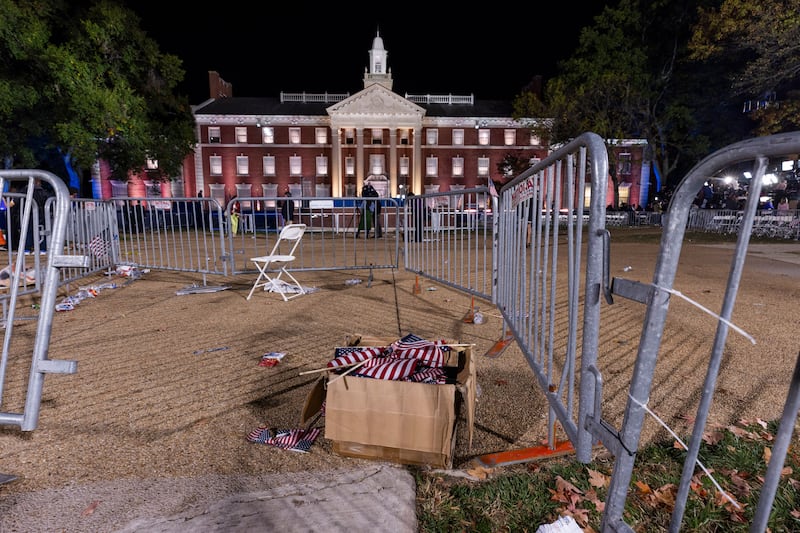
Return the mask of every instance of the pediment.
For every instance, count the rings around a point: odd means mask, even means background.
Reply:
[[[380,116],[391,115],[397,117],[401,116],[421,118],[425,113],[425,109],[378,84],[373,84],[361,91],[327,108],[327,112],[331,117]]]

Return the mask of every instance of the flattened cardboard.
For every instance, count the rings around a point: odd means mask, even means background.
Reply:
[[[327,385],[325,409],[325,437],[332,440],[334,452],[347,456],[378,459],[407,464],[423,464],[446,468],[451,468],[456,434],[455,429],[461,405],[465,404],[470,447],[472,443],[476,394],[476,380],[472,346],[453,348],[447,366],[463,366],[457,375],[457,383],[440,385],[373,379],[332,374]],[[393,340],[356,334],[360,346],[388,346]]]

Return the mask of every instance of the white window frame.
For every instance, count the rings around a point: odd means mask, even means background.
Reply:
[[[262,140],[263,144],[274,144],[274,127],[262,127]]]
[[[347,156],[345,159],[345,175],[349,177],[355,176],[355,157],[351,156]]]
[[[209,171],[210,175],[216,176],[220,176],[223,174],[222,167],[223,169],[222,162],[222,156],[214,155],[209,156]]]
[[[246,144],[248,140],[247,133],[247,127],[237,126],[235,129],[235,135],[237,144]]]
[[[408,145],[409,143],[409,139],[410,135],[408,129],[401,129],[400,132],[400,145]]]
[[[302,157],[294,155],[289,157],[290,176],[295,177],[302,176]]]
[[[533,146],[537,146],[541,145],[541,142],[540,137],[532,133],[530,135],[530,139],[529,144]]]
[[[410,158],[407,156],[401,156],[399,159],[399,173],[401,177],[407,177],[409,174],[410,162]]]
[[[221,135],[219,126],[210,126],[208,129],[208,143],[221,143]]]
[[[289,130],[289,144],[301,144],[301,128],[297,127],[290,127]]]
[[[343,143],[347,145],[351,145],[355,144],[355,133],[354,129],[350,128],[346,128],[344,134],[345,132],[345,143]]]
[[[464,177],[464,158],[460,156],[452,157],[452,175],[455,177]]]
[[[478,144],[482,146],[488,146],[490,141],[490,130],[485,128],[478,129]]]
[[[629,152],[618,153],[618,163],[619,175],[630,175],[632,171],[632,154]]]
[[[438,157],[434,156],[428,156],[426,159],[426,177],[438,177]]]
[[[504,129],[504,144],[507,146],[512,146],[516,144],[516,129]]]
[[[477,161],[478,165],[478,176],[484,177],[488,177],[489,173],[490,159],[487,157],[479,157]]]
[[[328,128],[316,128],[315,131],[316,144],[328,144]]]
[[[438,145],[438,129],[434,128],[430,128],[426,130],[426,145]]]
[[[263,176],[276,176],[276,159],[274,155],[268,155],[263,157]]]
[[[236,158],[236,162],[237,176],[245,176],[249,175],[249,157],[244,155],[237,155]]]
[[[370,165],[371,173],[375,175],[383,175],[385,172],[385,158],[384,154],[370,154]]]
[[[455,146],[464,146],[464,129],[454,129],[452,132],[452,144]]]
[[[383,144],[383,129],[379,128],[371,128],[371,144],[374,144],[378,145]]]
[[[158,168],[158,160],[156,159],[152,159],[148,158],[146,161],[146,169],[149,170],[157,170]]]
[[[321,155],[316,157],[316,175],[321,177],[322,176],[328,176],[328,156]]]

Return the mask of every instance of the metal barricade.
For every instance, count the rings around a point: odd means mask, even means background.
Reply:
[[[266,255],[273,247],[280,230],[286,222],[278,206],[280,201],[291,201],[296,203],[293,222],[307,224],[302,244],[297,253],[297,258],[287,270],[294,271],[379,269],[394,269],[398,268],[400,243],[403,236],[403,210],[398,201],[392,198],[378,198],[366,200],[362,198],[300,197],[237,197],[230,200],[225,209],[224,219],[227,227],[227,256],[231,262],[231,269],[234,274],[254,274],[258,272],[250,258]],[[369,209],[369,216],[364,212]]]
[[[89,267],[86,256],[70,254],[64,247],[70,199],[66,186],[60,178],[48,172],[39,170],[0,170],[0,190],[5,190],[7,182],[16,193],[2,193],[2,201],[8,207],[13,199],[16,205],[10,208],[21,210],[20,215],[7,217],[6,222],[13,224],[19,223],[19,227],[5,226],[15,238],[7,240],[7,252],[10,281],[7,291],[1,294],[5,311],[3,348],[0,360],[0,404],[5,409],[0,414],[0,424],[15,425],[25,432],[37,428],[44,378],[45,374],[71,374],[77,372],[77,363],[73,361],[49,359],[49,343],[61,269]],[[37,324],[35,337],[14,335],[16,314],[22,307],[19,301],[25,294],[23,279],[30,261],[30,253],[34,253],[32,261],[41,261],[42,265],[36,271],[41,277],[35,281],[40,293],[40,308],[36,316]],[[26,239],[31,224],[38,224],[33,193],[38,181],[51,188],[55,195],[52,206],[52,224],[46,246],[47,257],[39,257],[40,242],[35,238],[29,254],[25,255]],[[27,378],[27,387],[10,398],[5,395],[7,382],[22,381]],[[40,233],[34,230],[34,237]]]
[[[603,531],[634,531],[622,519],[657,362],[685,232],[691,215],[698,212],[691,207],[695,197],[707,176],[732,165],[752,160],[756,162],[746,204],[739,224],[738,237],[726,289],[717,318],[717,325],[702,394],[698,408],[672,516],[670,531],[680,531],[692,478],[708,416],[721,363],[750,238],[756,216],[762,181],[769,158],[794,154],[800,152],[800,131],[752,139],[728,146],[708,156],[694,167],[680,183],[671,200],[652,283],[646,284],[615,278],[604,287],[609,299],[617,295],[646,305],[638,350],[622,424],[617,431],[609,421],[602,419],[602,370],[593,364],[583,364],[582,374],[589,387],[584,391],[582,382],[581,408],[583,425],[616,456],[603,519]],[[786,453],[786,445],[774,449],[751,531],[764,531]],[[798,411],[797,394],[799,377],[797,368],[775,442],[789,443]]]
[[[405,269],[419,274],[446,285],[493,302],[496,266],[496,256],[493,250],[497,201],[488,188],[477,188],[406,197],[403,224],[405,230]]]

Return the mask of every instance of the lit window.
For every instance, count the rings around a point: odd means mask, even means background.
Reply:
[[[327,144],[328,140],[328,132],[327,128],[316,128],[315,132],[316,142],[318,144]]]
[[[289,128],[289,140],[290,144],[300,144],[301,140],[301,128]]]
[[[619,195],[619,200],[620,204],[629,204],[630,200],[631,183],[619,183],[618,187]]]
[[[488,157],[479,157],[478,160],[478,175],[484,177],[489,176],[489,166],[490,162]]]
[[[263,176],[275,176],[276,172],[275,165],[275,156],[263,156]]]
[[[158,168],[158,160],[150,159],[148,158],[146,161],[146,166],[147,170],[157,170]]]
[[[507,146],[512,146],[516,144],[516,129],[505,129],[504,132],[504,144]]]
[[[459,156],[452,159],[452,175],[455,177],[464,177],[464,158]]]
[[[620,153],[618,157],[618,166],[620,175],[631,175],[631,153],[624,152],[626,153]]]
[[[346,129],[345,132],[345,144],[351,145],[354,144],[354,130],[352,129]]]
[[[533,146],[537,146],[541,145],[541,142],[539,136],[535,135],[536,134],[531,133],[530,137],[530,141],[529,144]]]
[[[490,130],[488,129],[479,129],[478,132],[478,139],[479,145],[485,145],[483,146],[489,145],[490,135]]]
[[[328,158],[325,156],[316,156],[316,172],[317,176],[327,176],[328,172]]]
[[[429,156],[426,160],[426,176],[431,177],[436,177],[438,174],[438,158],[433,156]]]
[[[302,172],[302,158],[299,156],[292,156],[289,158],[290,168],[290,176],[301,176]]]
[[[220,127],[209,127],[208,129],[209,143],[221,143],[220,131]]]
[[[409,130],[400,130],[400,144],[403,145],[408,145],[409,143]]]
[[[345,157],[345,172],[346,176],[355,176],[355,158],[351,156]]]
[[[222,156],[210,156],[209,159],[210,174],[215,176],[222,175]]]
[[[384,172],[384,154],[370,154],[370,163],[371,173],[375,175],[382,175]]]
[[[460,146],[464,144],[464,130],[462,129],[454,129],[453,132],[453,139],[452,144],[455,145]]]
[[[408,156],[402,156],[399,160],[399,168],[400,176],[407,177],[409,174],[409,166],[410,160]]]
[[[240,156],[242,155],[236,157],[237,175],[249,175],[249,160],[248,156]]]
[[[262,142],[265,144],[274,144],[274,127],[262,127]]]
[[[247,127],[236,127],[235,130],[236,142],[242,144],[247,144]]]
[[[434,145],[438,144],[438,129],[426,129],[426,145]]]

